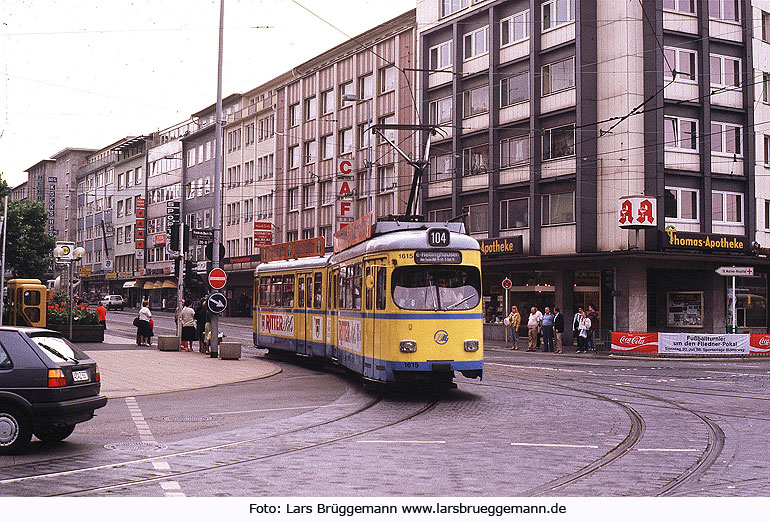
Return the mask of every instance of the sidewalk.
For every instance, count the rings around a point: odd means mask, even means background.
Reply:
[[[78,347],[85,351],[99,366],[101,377],[101,393],[110,398],[155,394],[203,388],[269,377],[281,372],[280,368],[269,361],[244,356],[238,360],[224,360],[211,358],[208,354],[202,354],[198,352],[162,352],[157,349],[157,345],[142,348],[132,344],[110,344],[106,346],[99,343],[79,343]]]

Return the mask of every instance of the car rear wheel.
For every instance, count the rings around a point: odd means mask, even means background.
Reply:
[[[4,405],[0,405],[0,455],[6,455],[18,453],[26,449],[31,439],[32,432],[30,422],[26,415],[22,413],[16,408]]]
[[[34,434],[37,438],[44,442],[57,442],[65,439],[72,433],[75,427],[74,425],[66,425],[64,426],[50,426],[36,430]]]

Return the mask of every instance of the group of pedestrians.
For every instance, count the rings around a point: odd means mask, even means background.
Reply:
[[[199,344],[199,351],[204,354],[209,352],[210,313],[203,297],[195,310],[193,306],[193,301],[189,299],[185,300],[181,309],[177,309],[175,316],[175,322],[182,325],[181,350],[186,351],[193,351],[193,342],[197,340]],[[136,344],[142,346],[152,346],[153,326],[152,313],[149,307],[149,302],[144,300],[133,325],[137,327],[137,339]]]
[[[565,330],[565,323],[563,315],[558,307],[551,308],[546,305],[544,312],[540,312],[537,307],[532,306],[527,322],[528,335],[527,352],[539,351],[542,343],[544,352],[563,353],[563,334]],[[578,343],[577,354],[584,353],[590,350],[595,351],[595,332],[598,325],[598,314],[591,304],[587,313],[580,307],[573,319],[573,326],[574,336]],[[513,344],[510,350],[518,350],[520,345],[520,338],[518,332],[522,319],[517,307],[513,305],[509,315],[505,318],[504,323],[510,330]]]

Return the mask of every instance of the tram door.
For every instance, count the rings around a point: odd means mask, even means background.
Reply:
[[[364,373],[366,377],[375,378],[383,378],[379,373],[379,368],[382,364],[382,355],[381,350],[382,344],[377,337],[382,335],[381,326],[377,318],[377,312],[385,308],[378,306],[382,297],[378,295],[380,284],[384,284],[385,270],[381,270],[385,265],[385,258],[365,261],[364,278],[365,294],[364,305],[365,315],[364,326],[364,338],[363,342],[365,362]],[[378,281],[378,277],[382,277],[383,281]]]
[[[298,354],[312,354],[310,342],[311,338],[312,290],[313,285],[312,278],[312,274],[308,273],[298,273],[297,298],[297,311],[295,314],[295,328],[296,350]]]

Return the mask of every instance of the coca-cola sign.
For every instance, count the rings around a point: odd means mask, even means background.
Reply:
[[[658,349],[658,332],[644,333],[636,333],[612,332],[612,351],[617,352],[652,353],[657,353]]]
[[[750,353],[761,354],[770,354],[770,334],[750,334]]]

